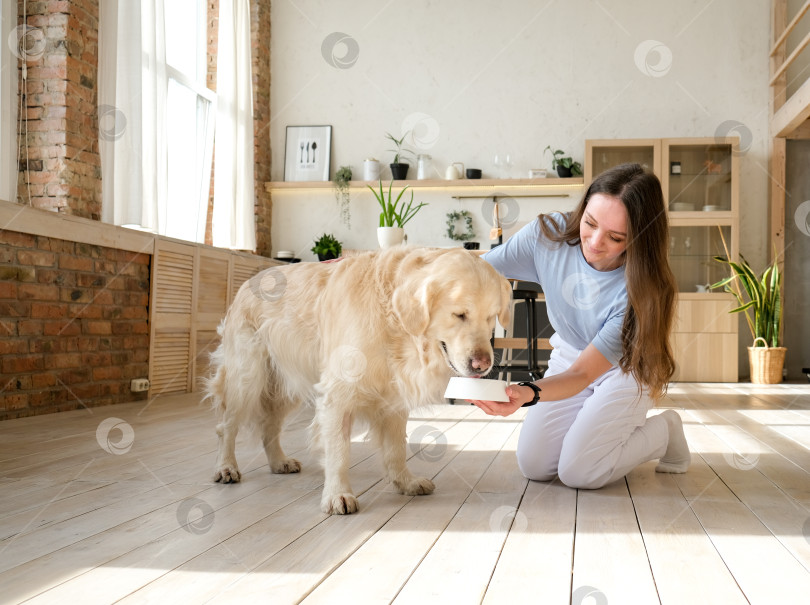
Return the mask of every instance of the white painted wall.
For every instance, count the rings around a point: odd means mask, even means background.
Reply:
[[[624,0],[618,1],[426,0],[392,3],[363,0],[276,0],[272,5],[272,122],[273,180],[283,180],[286,125],[333,125],[332,171],[347,164],[360,176],[363,158],[371,156],[390,162],[385,132],[400,133],[409,119],[424,114],[414,133],[441,173],[450,161],[460,161],[493,176],[492,155],[509,151],[514,157],[514,176],[524,176],[529,168],[550,166],[542,151],[547,145],[562,148],[583,160],[585,139],[741,135],[745,151],[741,161],[742,251],[753,261],[765,260],[767,243],[767,163],[769,4],[766,0]],[[310,242],[324,231],[334,233],[348,248],[374,248],[378,210],[369,191],[353,193],[351,230],[342,224],[331,190],[273,195],[273,250],[290,249],[311,261]],[[486,244],[489,226],[479,214],[481,201],[459,202],[434,191],[416,196],[430,204],[407,228],[410,244],[455,245],[444,236],[447,211],[462,207],[472,210],[479,239]],[[520,226],[543,209],[574,202],[537,200],[521,202]],[[352,39],[324,52],[322,44],[332,32],[343,32]],[[641,52],[650,40],[662,43],[664,54]],[[353,39],[359,53],[350,53]]]

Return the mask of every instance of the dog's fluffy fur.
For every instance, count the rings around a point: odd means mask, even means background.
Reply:
[[[205,386],[218,416],[219,451],[214,479],[227,484],[241,480],[235,457],[235,439],[240,425],[259,429],[272,473],[298,473],[301,464],[283,453],[279,439],[284,418],[304,401],[315,405],[313,436],[323,449],[325,477],[321,506],[324,512],[338,514],[354,513],[358,506],[348,481],[350,433],[354,420],[364,420],[381,448],[388,478],[405,495],[428,494],[435,488],[431,480],[414,476],[406,467],[406,421],[412,408],[441,402],[450,375],[483,376],[492,368],[493,355],[490,341],[496,318],[506,326],[510,309],[511,291],[508,282],[484,261],[467,251],[399,247],[325,263],[305,263],[267,269],[242,285],[219,330],[222,342],[212,356],[213,375]]]

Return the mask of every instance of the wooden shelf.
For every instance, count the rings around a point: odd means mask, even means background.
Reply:
[[[584,180],[581,176],[572,178],[514,179],[475,179],[443,180],[439,179],[394,181],[393,188],[397,190],[408,186],[416,190],[435,190],[447,192],[456,197],[487,197],[497,193],[506,196],[512,195],[524,197],[565,196],[580,193],[584,188]],[[320,190],[333,188],[333,183],[329,181],[320,181],[316,182],[266,182],[265,189],[271,193]],[[379,186],[377,181],[349,181],[349,190],[366,189],[367,186]],[[390,182],[383,182],[383,188],[387,189]]]

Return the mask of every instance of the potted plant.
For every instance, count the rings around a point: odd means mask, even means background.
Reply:
[[[401,161],[412,155],[412,152],[404,147],[404,140],[410,132],[406,132],[398,139],[390,133],[386,133],[386,137],[395,145],[395,149],[388,150],[395,153],[392,163],[390,165],[393,180],[402,180],[406,179],[409,168],[409,163]]]
[[[387,197],[384,190],[380,179],[379,184],[379,192],[371,186],[367,186],[372,192],[381,208],[378,231],[378,241],[381,247],[385,248],[402,243],[404,236],[404,225],[411,220],[420,209],[429,204],[422,202],[413,208],[413,190],[407,207],[404,200],[401,201],[403,195],[410,186],[405,186],[394,201],[392,191],[393,179],[389,185]]]
[[[339,257],[342,251],[342,245],[332,234],[324,234],[314,241],[314,245],[310,250],[317,255],[320,262],[321,261],[335,259]]]
[[[561,150],[552,150],[550,145],[544,149],[544,153],[547,151],[551,152],[552,156],[552,169],[556,170],[559,177],[564,178],[570,177],[573,175],[581,176],[583,173],[581,163],[573,161],[572,157],[568,156],[564,156],[564,152]]]
[[[352,178],[352,169],[348,166],[341,166],[335,173],[333,179],[333,183],[335,191],[335,196],[339,206],[342,222],[349,228],[351,228],[350,221],[350,200],[349,183]]]
[[[776,384],[782,381],[784,363],[786,348],[779,346],[782,314],[781,293],[781,284],[782,276],[776,258],[759,276],[754,272],[744,257],[740,255],[740,262],[734,262],[725,257],[717,256],[713,259],[729,266],[732,274],[728,277],[710,286],[711,289],[723,287],[725,291],[734,295],[740,305],[729,313],[744,312],[753,340],[752,346],[748,347],[749,361],[752,384]],[[750,314],[753,309],[753,320]]]

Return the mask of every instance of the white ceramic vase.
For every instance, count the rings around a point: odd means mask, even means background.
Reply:
[[[400,227],[377,227],[377,234],[379,245],[383,249],[402,244],[404,237],[404,229]]]
[[[364,159],[363,170],[363,177],[365,181],[376,181],[380,178],[380,174],[381,170],[379,162],[376,159],[370,158],[365,160]]]

